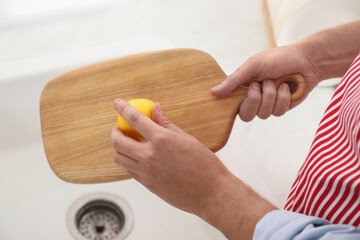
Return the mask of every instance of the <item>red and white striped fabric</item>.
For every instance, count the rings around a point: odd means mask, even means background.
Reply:
[[[326,219],[332,223],[338,223],[349,224],[360,227],[360,54],[352,64],[339,85],[320,123],[308,156],[300,170],[293,185],[285,206],[285,210],[301,213]]]

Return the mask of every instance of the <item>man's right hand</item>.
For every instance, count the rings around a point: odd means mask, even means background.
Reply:
[[[281,116],[304,100],[310,91],[322,80],[319,70],[305,51],[300,44],[295,44],[284,46],[261,52],[251,57],[232,74],[219,85],[212,89],[212,93],[217,96],[225,96],[230,94],[240,86],[245,85],[249,85],[247,96],[239,108],[239,115],[242,120],[246,122],[251,121],[256,116],[262,119],[266,119],[272,115],[277,116]],[[286,75],[294,74],[296,73],[300,74],[304,77],[306,84],[306,93],[303,99],[296,102],[290,103],[290,90],[288,84],[281,84],[277,90],[273,81]]]

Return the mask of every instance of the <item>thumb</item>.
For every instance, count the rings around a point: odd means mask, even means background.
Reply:
[[[212,89],[211,91],[213,95],[218,96],[225,96],[230,94],[236,90],[239,86],[249,83],[256,77],[258,73],[258,69],[255,65],[254,61],[250,61],[248,60],[233,73],[229,76],[221,83],[213,88]]]
[[[172,121],[167,118],[163,112],[159,103],[155,103],[152,110],[152,118],[154,122],[163,127],[173,131],[179,132],[179,131],[183,132],[180,128],[175,125]]]

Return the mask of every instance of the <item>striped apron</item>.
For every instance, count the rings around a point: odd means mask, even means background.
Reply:
[[[360,223],[360,54],[352,64],[342,80],[334,94],[330,103],[321,121],[308,155],[304,163],[298,173],[289,195],[284,209],[290,211],[301,213],[326,219],[332,223],[338,223],[349,224],[359,227]]]

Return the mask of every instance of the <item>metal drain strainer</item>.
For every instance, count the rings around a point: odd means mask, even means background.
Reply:
[[[114,239],[120,232],[123,226],[125,220],[123,215],[120,209],[116,206],[109,202],[105,201],[95,201],[89,203],[82,208],[78,213],[76,218],[78,228],[80,233],[88,239],[99,240],[107,240]]]
[[[131,212],[129,207],[125,201],[117,196],[105,193],[95,193],[81,197],[75,201],[68,212],[67,221],[70,232],[76,240],[117,240],[124,239],[128,234],[132,228],[133,220]]]

